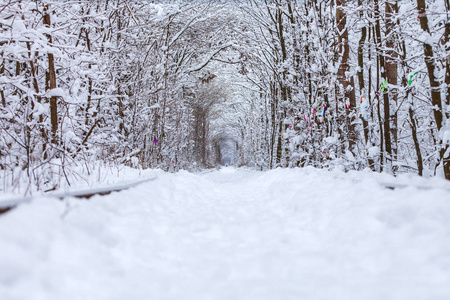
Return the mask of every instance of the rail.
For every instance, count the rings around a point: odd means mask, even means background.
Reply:
[[[94,189],[76,191],[72,192],[62,193],[56,193],[48,194],[44,195],[45,197],[56,198],[61,200],[68,197],[71,197],[83,199],[88,199],[96,195],[107,195],[113,192],[117,192],[121,191],[138,186],[138,185],[155,180],[157,177],[146,179],[126,184],[113,186],[114,187],[105,187]],[[24,197],[20,198],[2,201],[0,203],[0,215],[1,215],[12,210],[18,206],[24,203],[28,203],[32,201],[33,197]]]

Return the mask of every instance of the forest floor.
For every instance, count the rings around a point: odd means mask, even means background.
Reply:
[[[40,197],[0,216],[0,300],[25,299],[75,299],[236,300],[360,299],[450,300],[450,183],[438,178],[428,180],[409,175],[397,178],[382,174],[317,170],[312,168],[296,169],[280,169],[264,172],[228,168],[216,171],[194,174],[183,171],[173,174],[154,171],[157,178],[126,190],[85,200],[68,197],[61,201],[46,197]]]

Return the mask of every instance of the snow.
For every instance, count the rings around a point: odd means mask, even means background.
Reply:
[[[150,4],[150,7],[154,9],[158,13],[156,13],[159,18],[163,17],[165,12],[164,11],[164,7],[158,4]]]
[[[326,137],[325,140],[328,144],[332,144],[334,145],[338,143],[338,138],[335,136],[329,136],[331,137]]]
[[[343,172],[312,169],[280,169],[264,172],[225,168],[217,171],[194,174],[183,171],[173,174],[156,171],[157,179],[108,196],[95,196],[88,201],[67,198],[63,201],[42,197],[0,216],[0,299],[219,299],[284,299],[409,300],[450,299],[450,206],[449,202],[450,184],[438,178],[429,180],[410,175],[396,179],[390,175],[365,172]],[[394,190],[386,189],[383,182],[404,183],[403,187]]]
[[[448,144],[450,144],[450,130],[447,130],[443,131],[443,136],[442,141],[443,145]]]
[[[380,153],[380,148],[376,146],[373,146],[368,149],[368,157],[373,158],[377,157]]]
[[[56,89],[52,89],[47,92],[47,96],[50,97],[60,97],[64,98],[66,97],[65,92],[62,88],[54,88]]]
[[[356,160],[354,156],[351,152],[352,151],[346,150],[345,153],[346,158],[350,161],[352,162],[356,162]]]

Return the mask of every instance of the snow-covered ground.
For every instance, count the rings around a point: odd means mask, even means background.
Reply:
[[[23,299],[71,299],[238,300],[296,300],[300,299],[373,300],[450,300],[450,183],[438,179],[426,180],[411,175],[395,179],[390,176],[360,172],[346,173],[312,169],[281,169],[265,172],[226,168],[219,171],[197,174],[182,172],[171,174],[155,171],[157,179],[127,190],[106,196],[94,196],[91,200],[38,198],[0,217],[0,300]],[[399,187],[392,191],[382,186],[388,183]]]

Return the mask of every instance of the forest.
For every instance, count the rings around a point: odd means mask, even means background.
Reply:
[[[183,170],[194,171],[230,165],[261,170],[311,166],[322,169],[367,170],[392,174],[413,173],[426,177],[435,176],[450,179],[450,0],[215,0],[211,1],[79,0],[66,1],[0,0],[0,188],[5,192],[13,192],[22,184],[22,192],[56,190],[61,183],[75,180],[79,169],[92,170],[96,164],[121,165],[142,169]]]
[[[122,300],[126,299],[177,300],[450,300],[450,0],[0,0],[0,300]]]

